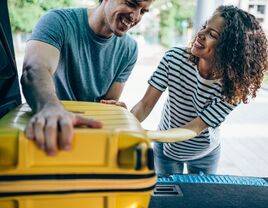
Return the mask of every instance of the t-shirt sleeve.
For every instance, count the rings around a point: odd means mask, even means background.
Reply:
[[[214,128],[217,127],[224,121],[226,117],[237,105],[232,105],[222,100],[215,100],[215,101],[201,112],[200,117],[207,125]]]
[[[150,78],[148,82],[151,86],[161,91],[162,93],[167,88],[168,84],[169,65],[169,53],[171,52],[167,52],[163,58],[161,60],[156,70]]]
[[[37,40],[51,45],[55,47],[59,50],[61,50],[64,41],[65,33],[64,24],[64,20],[63,18],[57,10],[52,10],[42,16],[35,27],[29,40]]]
[[[128,42],[131,44],[130,49],[130,53],[128,55],[128,59],[127,63],[128,63],[120,73],[118,77],[116,78],[116,82],[126,82],[128,79],[137,61],[138,53],[138,48],[137,44],[133,39],[132,42]]]

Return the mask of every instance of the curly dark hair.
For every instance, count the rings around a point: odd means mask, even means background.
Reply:
[[[248,103],[250,97],[252,98],[256,97],[256,91],[260,88],[264,75],[264,74],[268,67],[268,62],[267,39],[265,33],[257,20],[253,15],[234,6],[221,6],[216,9],[214,14],[218,14],[224,18],[224,27],[215,50],[215,54],[214,58],[215,62],[215,70],[212,74],[216,77],[221,77],[222,89],[225,101],[232,104],[236,104],[241,102]],[[191,54],[190,60],[197,64],[199,59]]]

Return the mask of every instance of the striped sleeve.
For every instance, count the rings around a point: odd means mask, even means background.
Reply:
[[[205,109],[201,112],[200,116],[203,121],[209,126],[215,128],[219,126],[225,119],[228,114],[236,107],[236,105],[232,105],[225,102],[221,100],[220,100],[216,102],[215,102],[210,105]]]
[[[169,65],[168,57],[170,52],[168,51],[162,59],[159,64],[156,70],[151,77],[148,82],[150,85],[159,90],[162,92],[167,88],[168,84]]]

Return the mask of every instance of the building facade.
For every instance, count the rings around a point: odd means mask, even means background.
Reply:
[[[224,3],[227,4],[231,4],[235,5],[244,10],[247,11],[252,14],[258,19],[267,35],[268,35],[268,0],[224,0]]]

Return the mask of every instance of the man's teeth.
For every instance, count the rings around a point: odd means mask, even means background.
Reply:
[[[130,27],[131,25],[131,23],[126,21],[125,19],[122,19],[122,21],[126,26]]]

